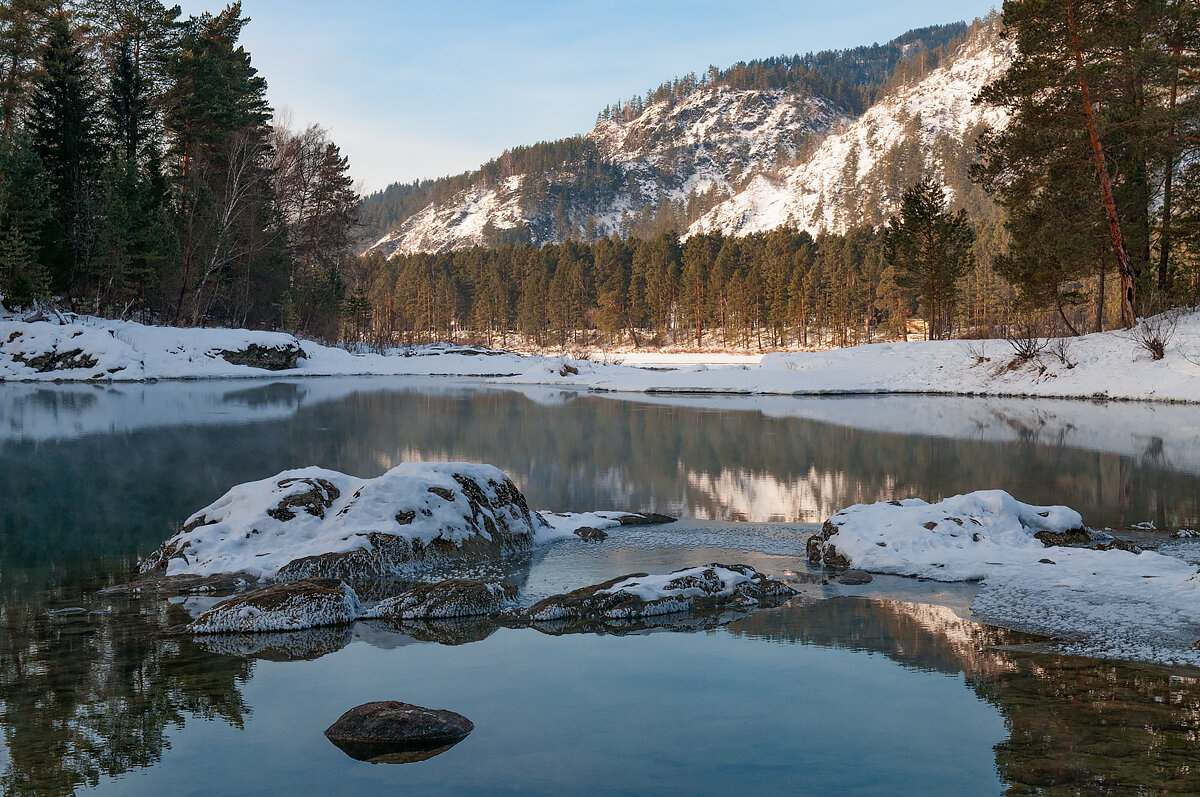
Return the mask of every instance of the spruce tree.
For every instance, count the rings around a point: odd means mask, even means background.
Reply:
[[[915,295],[925,313],[928,340],[948,334],[959,281],[973,265],[974,233],[964,211],[948,212],[943,190],[931,180],[926,179],[910,188],[902,198],[900,212],[889,221],[885,233],[884,243],[887,262],[896,269],[895,283]]]
[[[96,101],[86,58],[77,42],[66,13],[60,9],[48,19],[48,37],[40,61],[42,77],[31,99],[28,124],[35,148],[45,168],[51,193],[52,225],[43,241],[43,260],[49,268],[53,290],[64,290],[71,287],[86,265],[93,248],[96,216],[93,180],[99,154],[96,124]]]

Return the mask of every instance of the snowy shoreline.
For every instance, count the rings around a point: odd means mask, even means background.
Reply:
[[[1154,361],[1129,331],[1110,331],[1069,339],[1062,353],[1043,352],[1025,360],[1017,359],[1007,341],[918,341],[870,344],[818,352],[777,352],[764,355],[758,363],[734,364],[714,356],[712,364],[647,352],[633,365],[508,352],[447,344],[391,349],[384,353],[356,353],[282,333],[233,329],[152,327],[130,322],[82,318],[63,323],[0,319],[0,382],[74,382],[99,383],[333,376],[417,376],[479,379],[497,385],[573,388],[602,393],[636,393],[645,395],[824,396],[915,395],[1200,403],[1200,311],[1183,315],[1162,359]],[[241,364],[249,355],[274,355],[273,368]]]

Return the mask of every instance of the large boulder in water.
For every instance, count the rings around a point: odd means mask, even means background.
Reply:
[[[771,579],[748,566],[712,564],[707,566],[682,569],[663,575],[633,574],[545,599],[529,608],[523,615],[534,622],[566,620],[627,620],[686,611],[712,609],[726,606],[737,607],[757,606],[764,599],[789,597],[796,592],[792,587]]]
[[[278,583],[224,600],[202,614],[187,626],[187,630],[197,634],[248,633],[290,631],[351,623],[360,615],[361,609],[358,598],[353,589],[341,581],[326,579],[305,579]]]
[[[432,584],[424,584],[400,595],[383,600],[364,614],[366,618],[398,621],[474,617],[499,613],[512,604],[518,593],[517,587],[501,582],[488,582],[476,579],[448,579]]]
[[[839,569],[851,567],[870,572],[927,577],[943,581],[983,579],[996,563],[1025,564],[1039,561],[1046,546],[1085,542],[1093,537],[1078,512],[1064,506],[1039,506],[1022,503],[1002,490],[986,490],[955,496],[931,504],[919,499],[893,500],[849,507],[833,514],[807,543],[807,554],[811,563]]]
[[[347,711],[325,731],[326,737],[353,758],[376,762],[401,763],[422,760],[445,750],[470,734],[474,727],[469,719],[452,711],[432,709],[397,701],[380,701],[363,704]]]
[[[192,515],[181,529],[138,567],[144,577],[238,573],[257,579],[336,578],[349,580],[399,574],[421,561],[480,560],[531,548],[543,521],[530,511],[523,495],[503,472],[493,466],[464,463],[405,463],[374,479],[363,479],[316,467],[283,472],[271,478],[236,486],[211,505]]]

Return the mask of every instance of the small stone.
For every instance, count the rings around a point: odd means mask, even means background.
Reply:
[[[575,535],[585,542],[599,542],[606,539],[607,533],[599,529],[588,526],[584,526],[574,531]]]
[[[838,576],[837,580],[840,584],[847,585],[862,585],[870,583],[873,579],[870,573],[860,570],[848,570]]]

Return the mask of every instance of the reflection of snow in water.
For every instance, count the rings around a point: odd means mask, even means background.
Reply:
[[[737,469],[724,469],[715,474],[687,471],[686,476],[689,487],[711,498],[713,506],[699,505],[693,514],[700,519],[734,519],[752,522],[796,522],[819,523],[846,505],[873,499],[862,486],[844,473],[820,470],[813,466],[806,475],[793,480],[782,480],[768,473]],[[895,478],[889,475],[882,486],[883,493],[891,495],[895,488]]]

